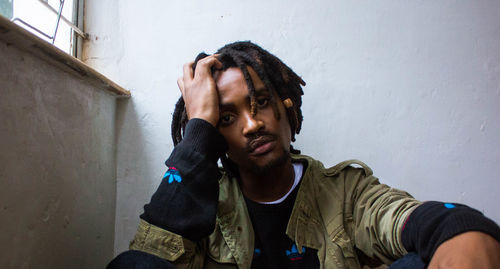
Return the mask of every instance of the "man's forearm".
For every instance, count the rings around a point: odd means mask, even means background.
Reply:
[[[166,162],[168,169],[158,189],[153,195],[149,204],[145,205],[141,218],[151,224],[183,236],[193,241],[197,241],[209,235],[215,227],[215,220],[218,197],[218,180],[221,176],[217,166],[217,160],[226,150],[227,146],[225,140],[212,125],[202,119],[192,119],[187,124],[184,138],[175,148]]]
[[[437,248],[445,241],[459,234],[470,231],[477,231],[485,233],[491,236],[500,242],[500,229],[496,223],[486,217],[480,212],[464,205],[438,202],[425,202],[415,209],[409,217],[405,225],[402,236],[403,244],[408,251],[416,251],[425,263],[429,263]]]

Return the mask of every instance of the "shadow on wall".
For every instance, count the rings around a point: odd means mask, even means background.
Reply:
[[[117,171],[116,182],[117,197],[116,202],[115,231],[114,238],[115,251],[114,256],[127,249],[125,249],[133,238],[139,221],[139,216],[143,211],[144,204],[148,202],[153,187],[150,184],[150,179],[157,179],[159,175],[154,174],[150,167],[155,164],[158,160],[152,160],[151,151],[143,133],[145,129],[144,125],[147,119],[139,117],[136,101],[133,97],[129,99],[118,99],[117,106],[115,128],[115,139],[117,147],[116,152]]]

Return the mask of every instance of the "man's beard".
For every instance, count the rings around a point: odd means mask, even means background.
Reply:
[[[259,165],[255,163],[250,161],[246,164],[245,165],[244,169],[251,172],[251,173],[259,175],[265,174],[269,172],[273,169],[280,166],[284,165],[291,157],[290,155],[290,151],[284,148],[282,148],[282,154],[281,154],[276,158],[263,165]]]

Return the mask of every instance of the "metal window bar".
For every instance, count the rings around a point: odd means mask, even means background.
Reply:
[[[51,36],[45,33],[37,28],[26,22],[20,18],[16,17],[11,20],[13,22],[18,21],[51,40],[52,40],[52,44],[54,44],[58,29],[59,25],[61,19],[71,27],[76,34],[80,35],[83,39],[87,39],[88,35],[61,14],[64,6],[64,1],[66,0],[60,0],[59,10],[54,9],[53,7],[48,4],[48,0],[39,0],[40,4],[41,3],[46,7],[57,15],[57,19],[55,27],[54,34]]]
[[[82,54],[82,52],[83,40],[88,39],[88,34],[83,33],[85,34],[83,36],[79,34],[73,34],[78,32],[74,31],[70,34],[72,34],[72,55],[77,58],[81,58]],[[72,20],[77,27],[79,29],[83,27],[83,22],[84,0],[74,0],[73,11],[73,16]]]

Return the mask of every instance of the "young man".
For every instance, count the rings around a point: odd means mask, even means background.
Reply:
[[[463,205],[434,202],[420,203],[405,192],[380,184],[366,165],[358,161],[346,161],[330,168],[324,168],[320,162],[298,153],[290,144],[300,130],[302,121],[301,104],[303,80],[276,57],[251,42],[237,42],[225,46],[213,55],[200,54],[196,61],[185,65],[183,77],[177,81],[183,96],[176,105],[172,125],[172,136],[176,145],[166,164],[168,169],[158,189],[146,206],[136,235],[130,246],[132,250],[120,255],[110,264],[110,268],[234,268],[360,268],[364,264],[390,264],[412,251],[419,254],[399,261],[395,265],[409,261],[415,266],[434,268],[500,268],[500,230],[497,225],[477,211]],[[219,170],[217,162],[220,158],[223,168]]]

